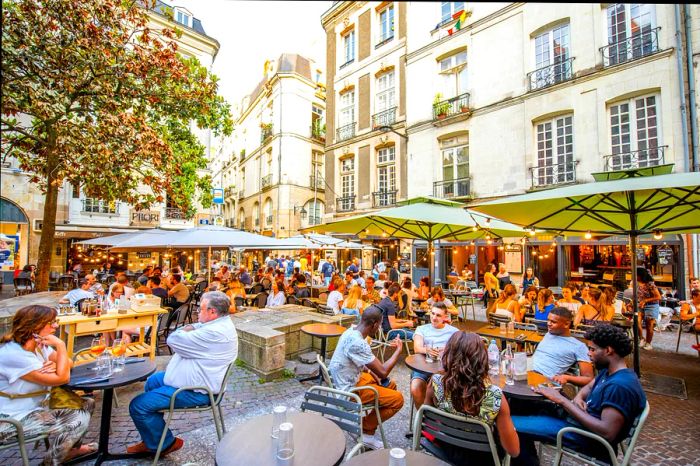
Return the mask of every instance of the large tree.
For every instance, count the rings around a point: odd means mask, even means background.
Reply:
[[[146,8],[152,7],[149,0],[2,0],[2,158],[15,157],[21,167],[45,195],[42,233],[39,247],[37,289],[47,289],[59,189],[67,182],[81,187],[87,196],[108,201],[122,201],[141,209],[166,200],[191,215],[196,198],[206,207],[211,201],[209,177],[197,176],[207,163],[204,150],[190,130],[193,121],[199,127],[230,135],[232,125],[229,106],[217,93],[217,80],[195,59],[184,59],[178,52],[177,39],[182,32],[176,28],[151,28]]]

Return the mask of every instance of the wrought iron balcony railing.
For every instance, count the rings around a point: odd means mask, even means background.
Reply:
[[[268,226],[272,225],[273,221],[273,215],[267,215],[265,218],[265,224]]]
[[[272,174],[269,174],[261,178],[261,188],[265,188],[271,186],[272,184]]]
[[[337,212],[344,212],[351,211],[355,210],[355,194],[350,196],[346,196],[337,198],[336,200]]]
[[[661,146],[653,148],[622,153],[612,154],[604,156],[605,162],[605,171],[614,171],[657,166],[664,164],[664,153],[668,146]]]
[[[377,113],[372,116],[372,128],[375,129],[385,126],[390,126],[395,123],[396,119],[396,113],[397,107],[393,107],[388,109],[381,112]]]
[[[342,69],[348,66],[354,62],[354,58],[352,58],[350,59],[341,65],[340,65],[339,69]]]
[[[325,189],[325,184],[323,178],[319,176],[310,175],[310,188],[313,189],[319,190],[320,189]]]
[[[540,68],[527,74],[528,86],[528,91],[540,89],[562,82],[572,79],[573,75],[573,69],[572,64],[575,57],[572,57],[557,63]]]
[[[396,200],[397,190],[391,191],[378,191],[372,193],[373,205],[374,208],[392,206],[396,204]]]
[[[119,202],[115,201],[109,202],[103,200],[92,198],[83,198],[82,201],[82,213],[95,213],[108,215],[112,216],[119,215]]]
[[[611,66],[626,62],[646,56],[659,51],[658,32],[661,28],[657,28],[642,32],[614,43],[612,43],[600,48],[604,67]]]
[[[577,160],[565,163],[544,165],[530,168],[531,180],[531,186],[532,188],[576,182],[576,170]]]
[[[433,183],[433,196],[438,198],[447,199],[457,197],[466,197],[470,195],[470,177],[465,177],[449,180],[437,181]]]
[[[165,212],[165,218],[167,219],[182,220],[187,220],[187,216],[183,213],[181,209],[177,208],[166,207]]]
[[[261,144],[262,144],[269,138],[273,135],[273,130],[272,123],[268,123],[270,124],[263,124],[261,127]]]
[[[337,141],[341,141],[349,139],[355,136],[355,122],[339,127],[336,131],[338,133],[336,137]]]
[[[470,95],[468,92],[452,98],[433,104],[433,120],[439,120],[459,114],[465,113],[469,113],[470,109],[469,110]]]
[[[240,200],[244,198],[245,197],[244,192],[244,190],[239,190],[237,196],[238,200]]]
[[[394,38],[394,32],[395,31],[392,30],[388,31],[384,34],[380,34],[377,39],[377,44],[375,45],[375,49],[376,49],[389,42],[393,40]]]

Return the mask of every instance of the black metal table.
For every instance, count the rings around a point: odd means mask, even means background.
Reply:
[[[145,379],[156,371],[156,364],[147,358],[139,362],[126,364],[121,372],[113,373],[106,382],[88,383],[81,384],[78,382],[91,378],[96,378],[96,371],[92,370],[96,363],[85,364],[74,368],[71,372],[71,380],[65,386],[72,389],[87,390],[103,390],[103,395],[99,439],[98,450],[92,453],[75,458],[63,464],[74,464],[95,459],[95,466],[107,461],[130,458],[138,458],[152,455],[151,452],[136,454],[113,454],[108,452],[112,405],[115,388],[127,385]]]
[[[313,323],[315,324],[308,324],[301,327],[301,331],[309,335],[321,338],[321,355],[325,363],[326,357],[326,340],[330,337],[336,337],[341,335],[348,329],[339,325],[333,324]],[[318,384],[321,385],[323,381],[321,372],[319,367],[319,375],[298,380],[301,382],[318,379]]]

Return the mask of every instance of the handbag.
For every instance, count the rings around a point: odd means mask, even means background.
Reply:
[[[67,409],[76,410],[83,409],[84,403],[84,399],[70,389],[58,386],[51,389],[49,399],[49,409]]]

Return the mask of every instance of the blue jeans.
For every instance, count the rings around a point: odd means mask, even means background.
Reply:
[[[533,442],[538,441],[555,445],[558,431],[565,427],[574,427],[583,428],[580,424],[570,422],[566,420],[550,416],[537,415],[533,416],[525,416],[513,415],[512,420],[520,441],[520,455],[512,460],[512,465],[523,466],[539,465],[536,448]],[[609,462],[609,456],[602,444],[573,433],[564,434],[563,445]]]
[[[414,332],[410,330],[404,329],[394,329],[389,331],[387,335],[387,341],[392,340],[398,336],[404,340],[413,340]]]
[[[356,321],[359,322],[360,318],[360,314],[358,309],[341,308],[341,313],[347,315],[352,315],[356,316]]]
[[[324,283],[327,288],[330,284],[330,281],[332,277],[328,276],[330,277],[324,277]]]
[[[161,371],[154,374],[147,379],[145,386],[145,392],[135,397],[129,405],[129,411],[134,423],[140,434],[147,448],[153,451],[157,449],[165,425],[164,416],[159,410],[169,409],[171,395],[175,392],[177,388],[165,385],[163,381],[165,373]],[[175,404],[175,408],[180,408],[209,405],[209,399],[208,395],[192,391],[185,391],[178,394]],[[171,446],[175,439],[169,428],[163,444],[163,450]]]

